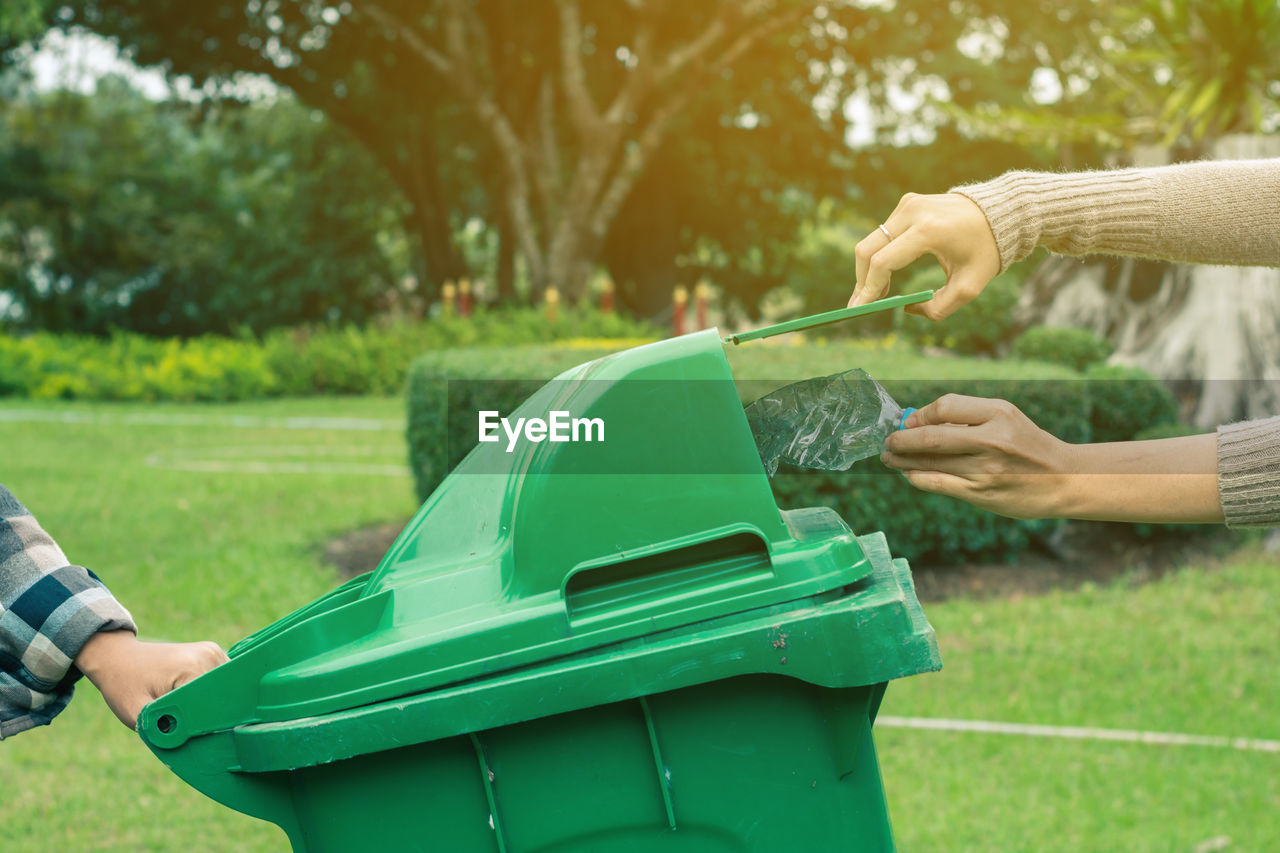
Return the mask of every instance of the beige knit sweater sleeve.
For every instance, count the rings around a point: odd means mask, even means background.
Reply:
[[[1237,161],[1207,161],[1152,168],[1096,172],[1060,173],[1010,172],[992,181],[952,188],[980,205],[997,241],[1002,271],[1040,246],[1067,255],[1106,253],[1206,264],[1280,266],[1280,159]],[[1263,420],[1224,426],[1218,429],[1218,480],[1220,501],[1228,527],[1280,526],[1280,416]]]
[[[1223,426],[1218,429],[1218,479],[1220,500],[1227,525],[1234,527],[1266,527],[1280,524],[1280,416],[1266,419]]]
[[[981,206],[995,235],[1003,271],[1039,246],[1067,255],[1105,253],[1209,264],[1280,266],[1280,159],[1237,161],[1207,161],[1152,168],[1069,173],[1010,172],[992,181],[952,188]]]

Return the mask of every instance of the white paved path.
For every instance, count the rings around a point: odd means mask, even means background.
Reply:
[[[955,732],[1137,743],[1168,746],[1189,746],[1265,752],[1280,754],[1280,741],[1250,738],[1087,727],[1057,726],[986,721],[878,715],[875,721],[876,726]]]

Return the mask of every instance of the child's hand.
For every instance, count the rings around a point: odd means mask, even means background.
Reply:
[[[887,438],[881,459],[886,465],[901,469],[916,488],[957,498],[1002,515],[1018,518],[1060,517],[1067,509],[1063,504],[1070,481],[1072,447],[1036,426],[1028,417],[1008,401],[949,394],[913,413],[907,420],[908,429],[893,432]]]
[[[146,704],[228,660],[227,656],[217,644],[210,642],[178,643],[156,643],[140,641],[131,631],[99,632],[87,642],[75,659],[75,665],[98,688],[109,707],[127,727],[135,728],[138,714]]]

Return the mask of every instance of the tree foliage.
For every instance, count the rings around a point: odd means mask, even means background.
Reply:
[[[1106,58],[1135,82],[1133,88],[1150,92],[1147,97],[1160,105],[1143,104],[1140,108],[1158,114],[1163,131],[1162,144],[1169,146],[1181,139],[1199,141],[1215,139],[1227,133],[1247,133],[1261,130],[1269,112],[1275,114],[1280,74],[1280,5],[1272,0],[1145,0],[1132,4],[1116,4],[1113,13],[1120,45],[1106,52]]]
[[[248,106],[155,104],[117,78],[104,78],[93,96],[59,91],[0,104],[0,287],[10,295],[9,320],[29,327],[101,333],[111,328],[180,335],[250,329],[321,319],[360,320],[394,284],[391,263],[380,242],[382,232],[394,227],[397,198],[375,165],[317,115],[288,98]]]
[[[1099,0],[1067,0],[1061,3],[1037,3],[1009,7],[991,19],[1002,37],[995,53],[1000,66],[1019,68],[1018,74],[1041,74],[1058,88],[1056,95],[1036,101],[1029,88],[1018,98],[991,97],[988,82],[975,88],[987,94],[975,99],[957,98],[951,110],[969,131],[981,137],[1009,140],[1021,145],[1094,145],[1115,151],[1138,143],[1154,143],[1193,156],[1204,155],[1221,134],[1260,132],[1280,119],[1280,6],[1270,0]],[[1018,18],[1031,9],[1043,15],[1043,22]]]
[[[799,274],[810,297],[835,300],[848,286],[833,256],[817,267],[796,253],[802,227],[831,198],[849,229],[873,227],[905,191],[936,191],[1016,167],[1097,165],[1106,149],[1177,126],[1193,133],[1234,126],[1263,102],[1275,40],[1263,0],[1143,0],[1129,17],[1111,0],[898,0],[894,3],[787,0],[545,0],[536,4],[507,0],[217,0],[195,5],[177,0],[70,0],[46,11],[49,26],[84,27],[114,38],[140,62],[192,77],[211,97],[235,92],[227,84],[243,73],[265,74],[345,130],[371,155],[406,201],[394,208],[419,248],[417,271],[425,286],[470,274],[497,276],[501,296],[512,296],[516,253],[534,290],[553,284],[578,297],[597,265],[613,274],[623,304],[647,315],[661,311],[673,285],[706,276],[753,308],[764,291]],[[874,134],[849,147],[853,103],[876,125]],[[1185,83],[1193,66],[1245,81],[1214,86]],[[459,244],[462,226],[484,221],[485,239]],[[1047,79],[1061,90],[1055,100],[1036,90]],[[1206,40],[1232,44],[1230,50],[1205,48]]]
[[[884,10],[789,0],[616,3],[603,0],[558,0],[533,7],[512,0],[358,1],[331,6],[311,0],[228,0],[195,6],[170,0],[76,0],[62,25],[82,25],[119,39],[144,64],[159,63],[211,87],[241,72],[265,73],[347,128],[371,151],[410,201],[413,231],[420,236],[428,277],[437,281],[464,271],[452,234],[464,219],[480,215],[497,230],[504,249],[517,247],[534,288],[554,283],[576,295],[596,263],[604,260],[637,298],[674,270],[675,258],[710,240],[727,278],[776,282],[778,265],[760,259],[796,225],[800,201],[842,190],[838,169],[845,165],[843,96],[874,70],[875,34],[888,32]],[[824,116],[812,108],[819,95],[829,104]]]
[[[0,52],[19,45],[40,34],[44,27],[42,19],[46,12],[45,0],[5,0],[0,6]]]

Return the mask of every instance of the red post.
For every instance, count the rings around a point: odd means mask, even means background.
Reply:
[[[558,289],[553,286],[547,288],[545,293],[546,316],[548,321],[554,323],[557,319],[557,308],[559,300]]]
[[[469,279],[462,279],[459,284],[459,314],[463,317],[468,317],[472,314],[473,301],[471,283]]]
[[[709,287],[705,282],[701,281],[695,287],[696,312],[697,328],[700,330],[708,328],[708,305]]]
[[[673,314],[672,318],[673,334],[679,336],[685,334],[685,314],[688,297],[687,289],[683,285],[679,285],[674,288],[673,295]]]
[[[614,310],[614,283],[607,275],[602,282],[600,295],[599,306],[601,312],[606,313],[612,313]]]

